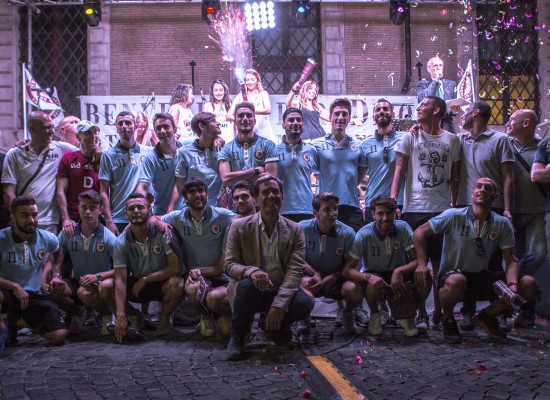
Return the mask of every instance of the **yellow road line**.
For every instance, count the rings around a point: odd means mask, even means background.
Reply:
[[[364,400],[365,398],[340,372],[329,360],[322,356],[307,356],[308,359],[325,378],[341,397],[342,399],[349,400]]]

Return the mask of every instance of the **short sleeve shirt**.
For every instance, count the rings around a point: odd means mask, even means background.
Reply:
[[[58,238],[61,247],[66,256],[68,255],[72,263],[72,272],[71,277],[77,280],[84,275],[105,272],[110,270],[113,253],[113,247],[117,237],[103,225],[100,223],[95,233],[88,238],[83,235],[80,228],[80,223],[75,228],[74,235],[71,239],[62,232],[59,233]]]
[[[358,191],[357,187],[358,183],[359,169],[367,167],[367,161],[359,141],[358,141],[347,135],[339,144],[334,138],[332,134],[328,134],[324,137],[315,139],[310,143],[317,149],[315,160],[319,170],[319,192],[335,192],[340,198],[339,205],[346,205],[359,208]]]
[[[407,252],[413,248],[413,232],[409,225],[405,222],[397,219],[394,223],[394,229],[392,235],[388,236],[384,236],[379,233],[376,228],[376,222],[370,223],[360,229],[356,234],[354,244],[350,253],[352,257],[359,260],[363,260],[364,269],[369,272],[390,272],[401,266],[405,265],[406,261]]]
[[[515,246],[514,237],[512,226],[508,219],[492,212],[490,218],[485,223],[480,232],[476,232],[475,216],[470,205],[464,208],[447,210],[429,221],[429,225],[435,233],[444,233],[443,249],[439,276],[449,271],[459,269],[465,272],[479,272],[487,270],[492,255],[497,248],[505,249]],[[481,237],[484,255],[476,255],[479,254],[474,238],[478,236]]]
[[[550,164],[550,140],[547,139],[540,142],[538,146],[536,154],[535,153],[534,163],[542,164],[545,166]],[[547,197],[545,209],[545,212],[550,212],[550,184],[546,184],[546,189]]]
[[[25,291],[38,293],[41,289],[42,279],[42,271],[44,266],[52,254],[58,250],[59,244],[57,237],[51,233],[38,228],[29,241],[21,242],[17,240],[13,228],[6,228],[0,231],[0,277],[19,284]]]
[[[173,252],[164,239],[162,234],[151,224],[148,238],[144,244],[136,241],[130,228],[124,232],[116,239],[114,247],[114,268],[128,268],[131,272],[133,276],[137,278],[142,277],[152,272],[158,271],[164,268],[168,265],[167,255]]]
[[[206,183],[208,187],[208,196],[207,205],[215,205],[217,197],[221,189],[222,185],[218,164],[218,151],[214,146],[210,148],[203,148],[198,144],[198,140],[185,143],[183,147],[178,150],[176,160],[175,177],[186,179],[197,177],[203,179]]]
[[[318,227],[317,218],[309,220],[301,221],[300,224],[305,236],[305,258],[307,263],[316,271],[320,274],[322,278],[340,271],[344,264],[345,258],[348,256],[354,242],[355,234],[354,230],[350,227],[337,220],[332,231],[327,234],[323,234]]]
[[[315,148],[307,143],[301,142],[295,145],[291,145],[285,142],[277,145],[277,149],[279,162],[277,172],[278,177],[283,183],[283,190],[285,198],[280,211],[281,214],[312,214],[312,203],[311,174],[318,169],[315,163]]]
[[[256,134],[250,143],[242,142],[236,139],[226,144],[219,154],[218,161],[226,161],[230,163],[231,171],[240,171],[261,166],[264,167],[266,163],[273,162],[278,162],[278,157],[275,143],[270,140]]]
[[[409,157],[408,162],[404,193],[403,212],[428,213],[435,213],[443,211],[450,207],[451,199],[450,179],[453,162],[460,161],[460,144],[458,138],[452,133],[445,131],[439,135],[431,135],[421,130],[417,136],[407,133],[403,135],[395,151]]]

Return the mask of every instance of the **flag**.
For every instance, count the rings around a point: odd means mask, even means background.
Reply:
[[[457,97],[465,100],[470,103],[475,102],[474,88],[475,88],[474,84],[474,80],[472,67],[471,60],[469,60],[468,64],[460,81],[458,85]]]
[[[25,76],[26,101],[41,110],[59,110],[61,109],[60,105],[56,105],[56,104],[47,92],[46,90],[41,90],[41,88],[26,68],[24,68]]]
[[[61,106],[58,93],[56,87],[54,87],[51,96],[53,103],[59,107],[59,109],[50,111],[49,114],[54,124],[54,126],[58,126],[61,121],[65,116],[64,115],[64,111]]]

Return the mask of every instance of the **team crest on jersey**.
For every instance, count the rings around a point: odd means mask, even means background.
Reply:
[[[489,234],[489,239],[492,241],[496,240],[498,236],[497,232],[493,231],[492,230]]]
[[[265,152],[263,150],[259,150],[254,153],[254,157],[258,160],[260,160],[264,159],[265,155]]]
[[[401,248],[401,244],[400,242],[396,240],[393,245],[394,250],[397,250]]]
[[[47,254],[47,253],[46,249],[41,249],[37,252],[37,256],[38,260],[44,260],[46,258]]]
[[[145,155],[141,155],[140,158],[140,163],[142,163],[145,157]]]
[[[358,147],[357,145],[352,143],[351,145],[350,143],[350,150],[353,151],[357,151]]]
[[[96,250],[99,254],[100,253],[104,252],[105,248],[105,247],[104,243],[97,243],[96,246]]]
[[[157,245],[156,244],[153,248],[153,252],[155,255],[159,255],[161,252],[162,251],[161,246]]]
[[[220,231],[220,226],[216,224],[212,226],[211,229],[212,234],[218,234]]]
[[[305,153],[303,153],[302,156],[303,160],[308,163],[309,163],[311,158],[310,158],[309,154]]]
[[[343,254],[343,248],[337,248],[336,251],[336,255],[338,256],[342,256]]]

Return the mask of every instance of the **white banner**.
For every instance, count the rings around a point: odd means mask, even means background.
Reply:
[[[149,103],[150,97],[146,96],[81,96],[81,119],[89,120],[98,125],[100,129],[101,146],[105,150],[116,144],[118,137],[116,132],[115,121],[117,114],[123,111],[143,111],[150,117],[150,124],[155,113],[169,112],[170,104],[170,96],[157,96],[154,103]],[[340,95],[319,95],[319,103],[328,111],[331,102],[336,98],[347,97],[352,103],[352,118],[361,117],[368,113],[369,117],[364,125],[360,126],[350,125],[347,130],[347,134],[361,138],[370,135],[374,132],[374,124],[372,120],[372,109],[377,100],[383,97],[390,101],[393,105],[396,118],[413,118],[417,102],[416,96],[372,96],[350,95],[346,96]],[[270,120],[273,130],[278,136],[282,136],[284,132],[281,125],[283,112],[286,108],[285,103],[286,95],[270,95],[272,110]],[[194,115],[202,110],[202,103],[199,96],[195,96],[196,102],[191,106]],[[330,123],[321,120],[321,124],[326,131],[330,133]]]

